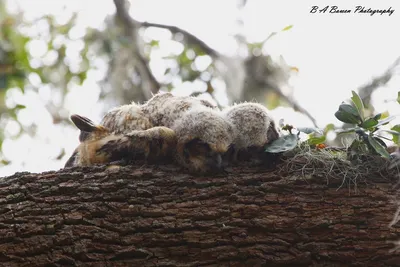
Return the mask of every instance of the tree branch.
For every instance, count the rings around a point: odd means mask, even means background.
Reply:
[[[311,121],[313,123],[314,127],[318,128],[317,122],[315,118],[304,108],[293,99],[285,94],[277,87],[270,85],[269,86],[270,88],[289,104],[294,110],[299,112],[303,114],[308,117]]]
[[[206,44],[206,43],[197,37],[187,31],[175,26],[147,22],[143,22],[142,21],[141,26],[146,27],[154,27],[166,29],[170,30],[173,34],[180,33],[186,38],[186,42],[191,45],[196,45],[200,47],[204,52],[213,57],[219,57],[219,53]]]
[[[185,39],[187,44],[194,46],[198,46],[207,54],[215,59],[222,59],[223,57],[215,50],[208,45],[203,41],[194,35],[187,31],[176,26],[155,23],[147,22],[143,22],[141,23],[134,20],[128,15],[126,11],[128,9],[123,7],[121,2],[124,2],[124,0],[113,0],[115,1],[117,8],[117,14],[122,13],[120,16],[122,20],[126,21],[126,25],[131,28],[137,28],[137,24],[143,27],[154,27],[166,29],[170,31],[174,34],[181,33]],[[311,120],[315,127],[318,127],[315,118],[311,114],[292,99],[284,94],[276,87],[272,88],[280,97],[284,99],[296,110],[304,114]],[[227,64],[224,62],[227,68],[229,69],[228,73],[232,75],[232,68],[231,64]],[[241,5],[245,5],[247,1],[243,1]],[[119,5],[117,7],[117,1]],[[240,86],[245,86],[244,84]]]
[[[158,92],[160,85],[156,79],[151,71],[149,66],[148,61],[142,54],[138,46],[137,34],[140,24],[131,18],[128,12],[129,8],[129,3],[125,0],[113,0],[116,8],[116,14],[118,18],[122,23],[125,31],[125,35],[131,39],[133,43],[132,48],[134,53],[138,60],[137,67],[141,76],[142,82],[142,89],[144,94],[146,98],[150,98],[152,93],[154,94]]]
[[[400,255],[390,251],[395,250],[400,230],[398,225],[388,227],[398,206],[393,200],[397,192],[393,185],[398,178],[386,174],[358,177],[358,182],[367,179],[368,183],[359,182],[356,194],[346,188],[338,189],[343,179],[341,172],[329,178],[317,172],[305,179],[291,171],[268,170],[245,166],[235,167],[229,173],[210,176],[193,176],[180,172],[180,168],[173,166],[145,166],[138,164],[132,166],[118,167],[95,166],[82,168],[69,168],[40,174],[20,173],[0,179],[0,266],[238,266],[398,266]]]
[[[370,82],[362,86],[358,89],[359,94],[365,105],[369,106],[371,96],[374,91],[380,87],[381,87],[387,84],[392,78],[394,74],[396,68],[400,63],[400,57],[398,57],[386,71],[381,75],[372,79]]]
[[[134,40],[136,35],[132,33],[136,31],[136,27],[135,23],[128,13],[129,7],[129,3],[125,0],[114,0],[114,2],[116,9],[116,13],[118,17],[124,25],[125,33],[127,36],[131,36]]]

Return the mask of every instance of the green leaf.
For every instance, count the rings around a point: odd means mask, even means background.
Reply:
[[[24,109],[27,107],[24,105],[18,104],[12,109],[17,110]]]
[[[376,126],[374,127],[377,127],[388,124],[388,123],[394,119],[395,119],[395,116],[390,116],[383,120],[380,120]]]
[[[349,113],[353,115],[358,118],[359,118],[359,115],[357,110],[351,105],[344,103],[343,103],[339,106],[339,110],[342,111]]]
[[[334,124],[330,123],[331,124],[326,125],[325,129],[323,130],[323,134],[325,135],[330,131],[334,131],[335,129],[335,128]]]
[[[3,159],[1,159],[0,162],[1,165],[9,165],[11,162],[7,160]]]
[[[353,95],[351,98],[356,108],[357,108],[358,114],[362,121],[364,121],[364,106],[362,101],[358,94],[354,91],[352,91],[352,95]]]
[[[398,93],[397,101],[400,105],[400,90]]]
[[[192,48],[197,56],[202,56],[207,54],[199,47],[199,46],[195,46]]]
[[[315,145],[320,144],[325,142],[326,138],[325,136],[314,136],[310,137],[307,141],[307,143],[310,145]]]
[[[392,135],[393,137],[392,139],[395,144],[400,145],[400,136],[398,135],[397,134],[400,134],[400,124],[398,124],[394,126],[391,129],[391,131],[393,131]],[[398,133],[396,134],[394,132]]]
[[[366,120],[359,126],[365,129],[368,129],[373,127],[377,125],[378,125],[378,120],[377,120],[374,118],[370,118]]]
[[[338,110],[335,114],[335,117],[339,120],[345,123],[356,124],[358,124],[360,121],[361,120],[352,114],[345,111]]]
[[[394,131],[400,132],[400,124],[398,124],[394,126],[390,129]]]
[[[382,113],[380,113],[376,115],[373,117],[373,119],[378,120],[380,120],[382,116]]]
[[[286,31],[291,29],[293,26],[294,25],[288,25],[290,26],[286,26],[286,27],[282,29],[282,31]]]
[[[389,115],[390,115],[388,111],[384,111],[386,112],[381,113],[381,115],[380,119],[384,119],[389,117]]]
[[[154,47],[158,47],[159,45],[159,41],[157,40],[151,40],[150,43],[151,46]]]
[[[288,151],[293,149],[297,146],[298,140],[298,136],[295,134],[288,134],[290,135],[285,135],[274,141],[266,146],[265,149],[266,152],[274,153],[278,153]]]
[[[84,71],[77,73],[76,77],[77,76],[78,77],[80,84],[81,85],[82,85],[84,81],[85,81],[87,77],[87,72],[85,71]]]
[[[390,157],[389,153],[387,151],[384,146],[383,146],[376,140],[370,135],[368,135],[368,141],[374,150],[379,154],[384,157],[389,159]]]
[[[252,52],[255,48],[262,49],[264,43],[260,42],[256,42],[258,43],[250,43],[249,42],[248,47]]]

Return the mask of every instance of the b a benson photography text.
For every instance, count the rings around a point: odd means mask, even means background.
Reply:
[[[367,14],[371,16],[376,15],[386,15],[391,16],[394,12],[396,10],[391,7],[389,7],[382,9],[372,8],[364,6],[356,6],[351,9],[345,8],[341,8],[338,6],[312,6],[310,12],[311,13],[331,13],[336,14],[338,13]]]

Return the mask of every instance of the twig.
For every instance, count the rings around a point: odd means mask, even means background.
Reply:
[[[197,37],[185,30],[175,26],[155,23],[146,22],[142,22],[140,26],[147,27],[154,27],[166,29],[170,30],[173,34],[180,33],[186,38],[186,42],[191,45],[198,45],[204,52],[213,57],[219,57],[219,53],[206,44],[206,43]]]
[[[378,88],[387,84],[391,79],[393,77],[395,68],[400,64],[400,57],[398,57],[389,67],[383,74],[379,76],[372,79],[369,83],[362,86],[358,89],[359,94],[361,98],[368,107],[369,105],[370,99],[373,92]]]
[[[308,117],[312,122],[314,126],[314,127],[318,128],[317,122],[315,118],[304,108],[298,104],[295,100],[285,94],[277,87],[270,85],[268,86],[275,92],[283,99],[287,101],[292,107],[295,111],[300,111],[298,112],[302,113]]]

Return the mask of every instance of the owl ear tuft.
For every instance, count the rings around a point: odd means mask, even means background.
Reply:
[[[99,125],[96,125],[93,121],[86,117],[75,114],[72,114],[70,118],[77,128],[83,132],[88,132],[88,133],[92,132],[101,131],[103,132],[108,130],[104,127]]]

